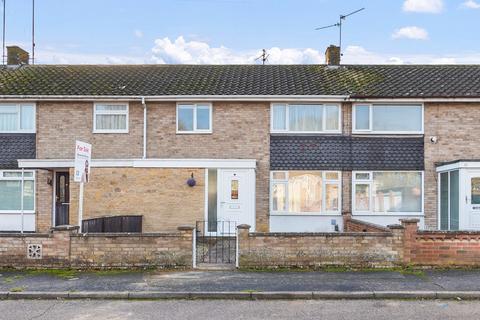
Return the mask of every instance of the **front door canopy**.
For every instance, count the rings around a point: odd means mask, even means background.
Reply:
[[[476,159],[475,160],[471,159],[473,160],[457,160],[449,162],[446,162],[438,164],[436,168],[436,172],[444,172],[453,170],[464,169],[480,169],[480,160]]]

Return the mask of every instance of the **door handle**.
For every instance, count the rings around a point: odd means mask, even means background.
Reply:
[[[67,202],[63,203],[60,204],[64,205],[69,205],[71,203],[65,203]]]

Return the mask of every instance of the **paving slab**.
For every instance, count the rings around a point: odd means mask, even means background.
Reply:
[[[0,292],[69,292],[73,294],[81,292],[148,292],[187,292],[191,293],[200,292],[238,292],[242,293],[269,292],[404,292],[412,291],[419,292],[437,292],[462,291],[473,292],[480,291],[480,270],[427,270],[422,273],[407,274],[393,271],[343,272],[311,271],[276,271],[269,272],[231,271],[153,271],[137,272],[77,272],[66,275],[46,271],[26,272],[7,270],[1,270],[0,275]]]

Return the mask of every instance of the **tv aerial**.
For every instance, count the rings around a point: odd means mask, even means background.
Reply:
[[[256,61],[261,59],[262,61],[262,65],[266,65],[264,64],[268,61],[268,57],[271,55],[267,53],[266,49],[262,49],[262,54],[254,60]]]
[[[366,8],[361,8],[359,9],[354,11],[347,14],[341,14],[339,15],[339,19],[337,23],[329,25],[316,28],[314,29],[316,30],[320,30],[334,27],[338,27],[339,29],[339,42],[340,54],[342,57],[342,24],[345,19],[350,16],[364,10]]]

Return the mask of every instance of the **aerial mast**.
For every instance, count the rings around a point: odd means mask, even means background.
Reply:
[[[342,50],[342,25],[344,20],[348,17],[361,11],[365,9],[366,8],[361,8],[359,9],[354,11],[344,15],[345,14],[340,14],[339,17],[339,19],[337,23],[329,25],[316,28],[315,30],[320,30],[329,28],[334,27],[338,27],[339,29],[339,40],[340,56],[342,56],[343,55]]]

